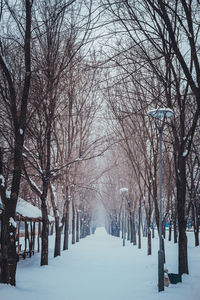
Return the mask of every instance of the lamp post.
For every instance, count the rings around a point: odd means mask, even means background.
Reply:
[[[159,240],[158,261],[158,290],[159,292],[164,290],[164,254],[162,242],[162,221],[163,215],[162,194],[162,137],[164,125],[166,118],[171,118],[173,115],[173,111],[169,108],[159,108],[161,109],[156,109],[148,111],[147,114],[151,117],[152,117],[159,122],[155,122],[157,128],[159,133]]]
[[[120,192],[122,196],[122,230],[123,242],[123,246],[125,246],[126,230],[126,197],[125,197],[128,192],[128,188],[122,188],[121,187]]]

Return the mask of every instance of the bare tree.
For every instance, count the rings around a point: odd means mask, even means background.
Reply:
[[[155,106],[160,105],[169,107],[173,109],[176,115],[175,122],[172,127],[173,131],[174,159],[175,159],[176,177],[178,223],[179,229],[179,274],[188,273],[186,225],[185,213],[186,193],[186,162],[191,146],[199,115],[199,77],[200,73],[198,51],[199,53],[198,38],[199,34],[198,9],[198,3],[192,0],[190,4],[183,1],[175,1],[172,6],[168,1],[156,0],[158,1],[144,0],[133,2],[122,1],[119,3],[113,3],[106,1],[108,10],[113,14],[118,22],[115,28],[120,33],[120,28],[124,29],[130,41],[125,48],[123,43],[125,35],[122,35],[119,44],[121,53],[127,55],[129,52],[129,66],[135,60],[135,64],[132,70],[142,70],[143,82],[138,83],[151,93],[148,74],[152,74],[152,78],[157,78],[162,88],[162,94],[155,93],[148,101],[148,105],[155,102]],[[192,114],[188,113],[191,109],[191,104],[193,111],[192,123],[189,120]],[[184,39],[186,47],[181,46]],[[121,69],[127,69],[125,64]],[[131,77],[133,73],[128,72]]]
[[[33,1],[26,0],[24,3],[17,3],[10,5],[5,0],[3,11],[7,17],[0,21],[6,25],[10,22],[16,27],[16,39],[10,31],[10,26],[1,34],[0,54],[1,76],[1,93],[4,103],[7,102],[7,110],[8,110],[12,126],[13,134],[13,169],[11,185],[11,192],[9,201],[6,200],[9,198],[2,180],[4,175],[2,174],[0,191],[3,203],[2,226],[2,249],[1,272],[1,282],[8,283],[12,285],[16,285],[15,277],[17,262],[18,260],[15,247],[15,238],[16,228],[15,224],[16,208],[20,185],[22,166],[22,156],[25,132],[27,124],[27,114],[29,99],[29,95],[31,75],[31,21],[32,23],[31,13]],[[11,49],[16,49],[23,65],[23,69],[15,69],[12,61],[15,55],[14,53],[10,56],[10,51],[13,52]]]
[[[192,217],[192,221],[194,230],[195,242],[195,246],[199,246],[199,226],[200,218],[199,220],[200,206],[200,197],[199,199],[200,193],[199,195],[200,190],[200,186],[199,165],[200,162],[199,157],[199,133],[197,133],[195,137],[195,140],[193,145],[189,156],[187,162],[187,188],[188,208],[186,218],[187,216],[187,221],[189,221],[190,214]],[[191,210],[191,215],[190,213]]]
[[[26,162],[28,162],[28,151],[31,151],[31,158],[29,161],[37,172],[37,180],[40,186],[40,192],[41,206],[43,218],[42,245],[41,265],[48,264],[48,203],[47,198],[51,180],[54,181],[58,175],[59,170],[66,169],[71,159],[76,163],[76,158],[72,157],[64,158],[60,159],[59,155],[61,154],[60,139],[63,141],[63,137],[55,132],[59,129],[59,122],[64,120],[61,116],[66,112],[69,121],[67,124],[70,134],[73,133],[73,141],[68,137],[67,143],[70,154],[72,149],[70,143],[75,143],[79,130],[79,125],[78,120],[82,109],[81,105],[72,111],[75,94],[74,93],[74,84],[78,79],[71,75],[74,73],[78,76],[76,69],[83,57],[78,53],[86,41],[90,20],[89,14],[85,19],[87,25],[84,32],[80,32],[77,28],[76,22],[80,21],[77,14],[79,10],[79,6],[72,6],[72,1],[66,5],[65,1],[51,1],[47,1],[38,4],[38,10],[34,20],[36,31],[36,35],[34,43],[34,62],[35,72],[32,85],[33,89],[32,97],[34,102],[32,114],[29,129],[29,145],[26,157]],[[56,219],[56,240],[55,255],[60,255],[60,235],[61,231],[59,217],[57,213],[53,190],[55,190],[52,185],[51,194],[51,201],[53,205]],[[28,166],[26,166],[26,176],[32,188],[38,193],[38,189],[35,189],[35,184],[31,183],[30,177],[27,171]],[[73,123],[75,117],[76,122],[71,129],[71,119]],[[77,115],[70,119],[73,112]],[[68,22],[67,17],[68,15],[71,23]],[[78,104],[77,99],[75,104]]]

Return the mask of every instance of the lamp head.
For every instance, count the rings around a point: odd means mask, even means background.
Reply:
[[[128,188],[123,187],[125,188],[120,188],[120,193],[123,194],[128,193]]]
[[[166,118],[172,118],[174,114],[172,109],[168,108],[157,108],[159,109],[154,109],[147,112],[148,115],[154,118],[162,120]]]

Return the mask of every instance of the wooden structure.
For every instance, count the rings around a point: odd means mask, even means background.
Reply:
[[[37,207],[19,197],[16,209],[16,219],[17,229],[16,234],[17,246],[16,244],[18,256],[25,259],[27,256],[30,257],[36,252],[34,251],[40,252],[40,240],[42,228],[42,215],[41,210]],[[54,224],[54,218],[51,216],[49,216],[49,225],[51,228]],[[1,205],[1,198],[0,203]]]

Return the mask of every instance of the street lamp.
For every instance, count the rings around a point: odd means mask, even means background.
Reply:
[[[125,246],[126,230],[126,195],[128,192],[128,188],[122,188],[120,189],[120,193],[122,196],[122,230],[123,242],[123,246]]]
[[[162,137],[164,125],[165,120],[168,118],[172,118],[174,113],[173,112],[170,108],[162,108],[158,109],[154,109],[147,112],[147,114],[151,117],[155,118],[155,120],[160,120],[157,122],[155,122],[157,128],[159,132],[159,241],[158,262],[158,290],[159,292],[164,290],[164,254],[162,242],[162,214],[163,216],[162,207]]]

